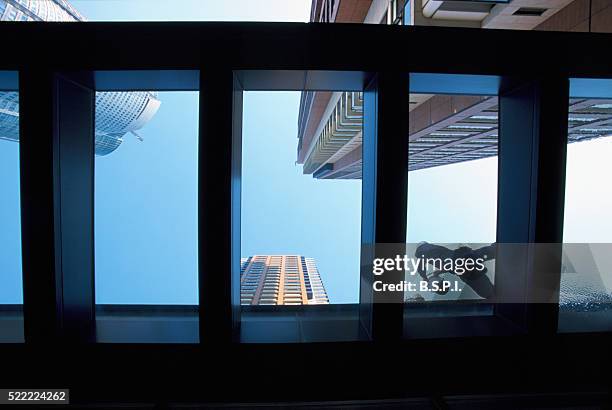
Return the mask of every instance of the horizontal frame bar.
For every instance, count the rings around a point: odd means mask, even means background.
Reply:
[[[612,78],[610,71],[612,56],[600,51],[607,49],[611,40],[611,34],[504,30],[485,30],[464,28],[373,25],[281,23],[90,23],[68,24],[41,22],[33,22],[26,24],[0,24],[0,37],[20,40],[6,43],[0,70],[18,70],[25,67],[42,67],[60,71],[115,70],[195,70],[221,64],[233,70],[319,70],[376,72],[392,70],[406,72],[505,75],[521,76],[548,75],[574,77]],[[478,59],[458,45],[478,44]],[[579,50],[582,58],[570,58],[557,50]],[[57,44],[70,44],[70,47],[57,47]],[[410,52],[402,52],[409,44]]]
[[[164,91],[199,91],[199,78],[200,74],[198,70],[123,70],[113,71],[103,70],[94,72],[94,81],[96,91],[145,91],[149,90]]]

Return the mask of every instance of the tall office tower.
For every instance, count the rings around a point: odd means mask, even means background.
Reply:
[[[137,92],[96,92],[96,101],[95,154],[101,156],[106,155],[116,150],[127,133],[133,133],[144,126],[156,113],[161,103],[154,92],[141,91]],[[84,17],[66,0],[0,0],[0,21],[39,21],[70,22],[85,21]],[[18,121],[19,117],[19,97],[17,92],[11,91],[0,91],[0,139],[19,141]]]
[[[329,300],[313,258],[308,258],[297,255],[257,255],[241,259],[241,305],[293,305],[316,304],[329,304]]]
[[[512,29],[521,30],[587,31],[612,32],[612,3],[602,1],[595,7],[589,7],[589,2],[580,0],[512,0],[471,1],[433,0],[312,0],[310,21],[326,23],[355,23]],[[498,127],[498,100],[497,96],[453,95],[415,93],[410,95],[409,116],[409,171],[478,159],[497,155]],[[297,164],[303,164],[303,172],[322,179],[360,179],[362,175],[362,102],[360,93],[349,92],[304,91],[302,95],[298,120],[298,145]],[[568,142],[572,143],[612,135],[612,100],[572,98],[569,102],[569,117]],[[457,45],[468,51],[473,45]],[[406,53],[410,53],[410,46],[406,45]]]

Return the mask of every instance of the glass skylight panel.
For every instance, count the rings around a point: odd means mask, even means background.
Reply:
[[[420,107],[425,111],[430,107],[436,107],[437,118],[444,118],[444,127],[410,143],[410,147],[422,141],[439,142],[424,154],[412,153],[414,160],[409,162],[406,250],[408,257],[415,257],[421,252],[447,252],[452,252],[460,247],[468,247],[473,250],[489,247],[496,239],[498,160],[490,157],[497,155],[498,114],[490,111],[495,101],[486,96],[429,95]],[[404,330],[408,332],[414,317],[430,317],[430,307],[437,306],[437,302],[447,302],[477,300],[484,301],[491,297],[495,282],[495,265],[490,263],[482,279],[486,286],[474,288],[463,282],[461,278],[448,272],[440,274],[438,280],[433,269],[427,268],[423,275],[407,275],[405,280],[418,285],[421,280],[429,281],[442,280],[460,283],[460,292],[405,291]],[[419,106],[411,111],[412,116],[428,115],[419,111]],[[454,309],[448,308],[448,316],[455,316]],[[467,116],[462,110],[468,110],[474,115]],[[431,302],[431,306],[423,306],[422,302]],[[434,120],[427,126],[436,126]],[[452,107],[465,107],[460,110]],[[491,134],[482,137],[478,134]]]
[[[612,277],[609,270],[612,238],[612,223],[609,217],[609,210],[612,206],[612,197],[607,189],[602,189],[601,184],[596,183],[612,173],[612,128],[607,124],[602,127],[586,127],[570,131],[567,148],[565,198],[563,229],[563,262],[560,286],[558,331],[563,332],[609,331],[612,327]],[[612,105],[606,99],[591,105],[584,110],[605,110],[612,109]],[[572,106],[580,101],[569,100],[569,121],[575,120],[572,116]],[[606,116],[601,113],[596,117],[589,120],[605,121]],[[601,80],[606,83],[612,80]]]
[[[313,120],[319,124],[310,131],[299,130],[296,126],[303,94],[298,91],[288,92],[261,92],[245,91],[243,102],[241,228],[241,258],[252,261],[243,269],[243,278],[251,273],[259,262],[263,273],[256,279],[264,288],[273,286],[278,292],[264,299],[264,293],[242,298],[243,304],[251,305],[253,309],[262,304],[282,305],[295,304],[349,304],[359,302],[361,201],[361,169],[360,142],[346,149],[348,143],[355,140],[361,131],[363,115],[363,94],[358,92],[336,93],[332,95],[314,92],[307,97],[323,101],[331,107],[331,114]],[[320,297],[307,290],[310,285],[322,290]],[[319,207],[324,201],[329,205],[323,213]],[[298,140],[285,137],[297,134]],[[241,286],[243,297],[245,289],[243,281]],[[313,133],[305,136],[299,133]]]
[[[198,305],[198,261],[197,256],[198,184],[198,92],[133,92],[123,91],[110,93],[97,92],[96,100],[95,215],[95,271],[97,304]],[[111,150],[105,138],[103,149],[99,149],[101,132],[112,139]]]
[[[7,342],[12,343],[23,342],[23,292],[21,238],[20,170],[19,153],[19,93],[15,91],[0,91],[0,260],[0,343]]]

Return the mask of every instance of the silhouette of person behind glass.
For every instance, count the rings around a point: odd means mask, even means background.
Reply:
[[[476,249],[473,249],[467,246],[461,246],[456,249],[450,249],[440,245],[431,244],[426,242],[421,242],[415,252],[415,257],[421,258],[438,259],[444,260],[447,259],[455,260],[470,258],[474,260],[481,258],[487,261],[495,259],[495,245],[493,244]],[[455,275],[463,282],[471,288],[480,296],[484,298],[489,298],[493,296],[494,289],[493,285],[487,275],[487,267],[483,270],[479,270],[474,267],[471,269],[465,269],[465,273],[459,274],[451,270],[439,270],[435,271],[428,276],[425,266],[420,266],[418,270],[419,274],[422,278],[430,283],[438,282],[442,281],[441,275],[447,273]],[[448,293],[448,290],[439,289],[436,293],[442,295]]]

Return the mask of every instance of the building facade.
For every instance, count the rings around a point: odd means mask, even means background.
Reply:
[[[129,133],[133,134],[142,127],[153,118],[161,104],[155,92],[143,91],[136,92],[96,92],[95,154],[101,156],[106,155],[116,150],[123,141],[124,136]],[[39,21],[70,22],[85,21],[84,17],[66,0],[0,0],[0,21]],[[19,141],[19,96],[17,92],[11,91],[0,91],[0,139],[15,141]]]
[[[314,259],[298,255],[257,255],[241,259],[241,305],[284,305],[329,304],[329,300]]]
[[[589,2],[577,0],[537,0],[463,1],[405,0],[313,0],[310,20],[314,22],[341,23],[388,24],[534,30],[612,32],[612,0],[601,1],[589,9]],[[498,126],[498,98],[493,95],[453,95],[414,93],[410,95],[409,171],[497,156]],[[360,179],[362,175],[362,101],[360,93],[306,91],[302,93],[298,123],[298,143],[297,164],[303,164],[303,172],[324,179]],[[570,143],[612,135],[612,100],[575,98],[569,101],[568,138]],[[470,45],[457,45],[477,56],[477,46],[470,51]],[[411,48],[407,47],[404,52],[409,53]]]

